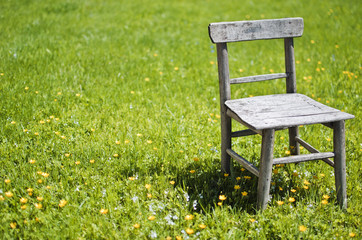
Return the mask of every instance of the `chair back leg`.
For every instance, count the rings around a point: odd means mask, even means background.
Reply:
[[[231,118],[227,116],[225,111],[225,113],[221,113],[221,163],[222,171],[227,172],[225,173],[230,173],[230,157],[228,153],[226,151],[227,149],[231,149]]]
[[[265,209],[268,203],[269,199],[270,186],[272,175],[273,157],[274,147],[275,129],[267,129],[262,131],[262,141],[261,154],[260,165],[257,194],[257,209],[261,210]]]
[[[291,155],[299,155],[300,153],[299,143],[296,141],[296,137],[299,137],[299,128],[297,127],[293,127],[289,128],[289,144]]]
[[[339,204],[342,209],[347,209],[346,176],[346,164],[345,141],[345,124],[343,120],[342,121],[334,122],[333,125],[333,135],[334,151],[335,155],[334,159],[335,183],[337,195],[337,200]]]

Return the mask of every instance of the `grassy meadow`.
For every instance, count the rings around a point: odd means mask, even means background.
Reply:
[[[338,239],[361,238],[362,186],[362,149],[361,126],[361,30],[362,2],[355,0],[290,1],[256,0],[241,1],[181,0],[177,1],[115,0],[0,0],[0,237],[4,239]],[[285,17],[304,17],[304,36],[295,40],[295,48],[298,91],[328,105],[354,114],[356,118],[346,122],[346,142],[348,210],[342,211],[336,203],[333,169],[321,161],[274,167],[271,191],[271,200],[267,209],[261,213],[255,210],[257,179],[234,162],[232,175],[224,175],[220,169],[220,123],[216,49],[209,39],[207,28],[210,22],[280,18]],[[284,71],[283,40],[237,43],[229,47],[231,76],[235,77]],[[232,86],[232,98],[285,92],[284,80]],[[322,151],[332,148],[332,130],[322,126],[305,126],[300,128],[301,136]],[[261,141],[259,136],[234,139],[233,143],[238,152],[253,162],[258,163]],[[281,131],[276,134],[275,157],[288,155],[288,132]],[[235,123],[233,129],[241,129]]]

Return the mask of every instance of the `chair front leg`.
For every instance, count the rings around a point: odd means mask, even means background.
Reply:
[[[335,167],[334,165],[335,177],[335,183],[337,195],[337,200],[339,204],[342,209],[346,209],[347,208],[346,175],[346,165],[345,142],[345,125],[344,121],[333,122],[333,134],[334,152],[335,156],[334,159]]]
[[[274,129],[267,129],[262,131],[262,137],[261,158],[260,163],[259,176],[257,194],[257,208],[260,210],[264,210],[268,203],[269,199],[270,185],[272,176],[273,156],[274,145],[275,131]]]

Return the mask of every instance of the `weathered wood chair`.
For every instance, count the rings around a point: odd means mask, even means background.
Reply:
[[[293,38],[302,36],[304,26],[302,18],[287,18],[283,19],[212,23],[209,26],[209,33],[211,41],[216,44],[217,50],[221,114],[221,163],[223,171],[230,172],[230,156],[252,173],[258,177],[257,202],[258,209],[264,210],[268,203],[273,164],[284,164],[315,160],[322,160],[334,168],[337,199],[342,208],[347,208],[345,156],[345,127],[344,120],[350,119],[354,116],[324,105],[304,95],[296,93],[296,80]],[[272,39],[279,39],[284,38],[285,62],[285,73],[270,74],[236,78],[230,79],[228,57],[227,43],[233,42]],[[275,79],[286,78],[286,94],[267,95],[231,100],[230,84],[248,83]],[[299,137],[298,125],[322,124],[333,129],[333,138],[334,152],[320,152]],[[231,149],[231,138],[247,136],[257,134],[262,136],[261,156],[259,169]],[[273,159],[275,130],[289,129],[289,143],[292,156]],[[231,118],[249,128],[247,130],[232,132]],[[300,155],[299,144],[311,153]],[[333,162],[328,158],[334,158]]]

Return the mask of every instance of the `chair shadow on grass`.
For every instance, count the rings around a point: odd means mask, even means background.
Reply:
[[[258,178],[246,170],[236,163],[232,164],[232,173],[229,175],[223,173],[220,169],[220,160],[215,158],[216,159],[205,159],[203,160],[213,162],[205,168],[200,164],[199,168],[193,169],[190,167],[196,167],[193,165],[185,166],[185,171],[177,176],[177,182],[179,182],[187,193],[189,198],[189,206],[190,210],[201,212],[207,212],[221,206],[229,206],[236,211],[245,211],[250,214],[256,214],[257,190]],[[273,199],[288,199],[290,189],[296,188],[298,189],[297,179],[279,177],[278,182],[271,186],[270,194]],[[303,189],[298,191],[298,197],[302,199],[308,197],[308,190]],[[287,166],[282,169],[287,172],[292,173],[292,172]],[[223,194],[226,198],[225,200],[219,199]],[[271,201],[268,205],[272,205]]]

